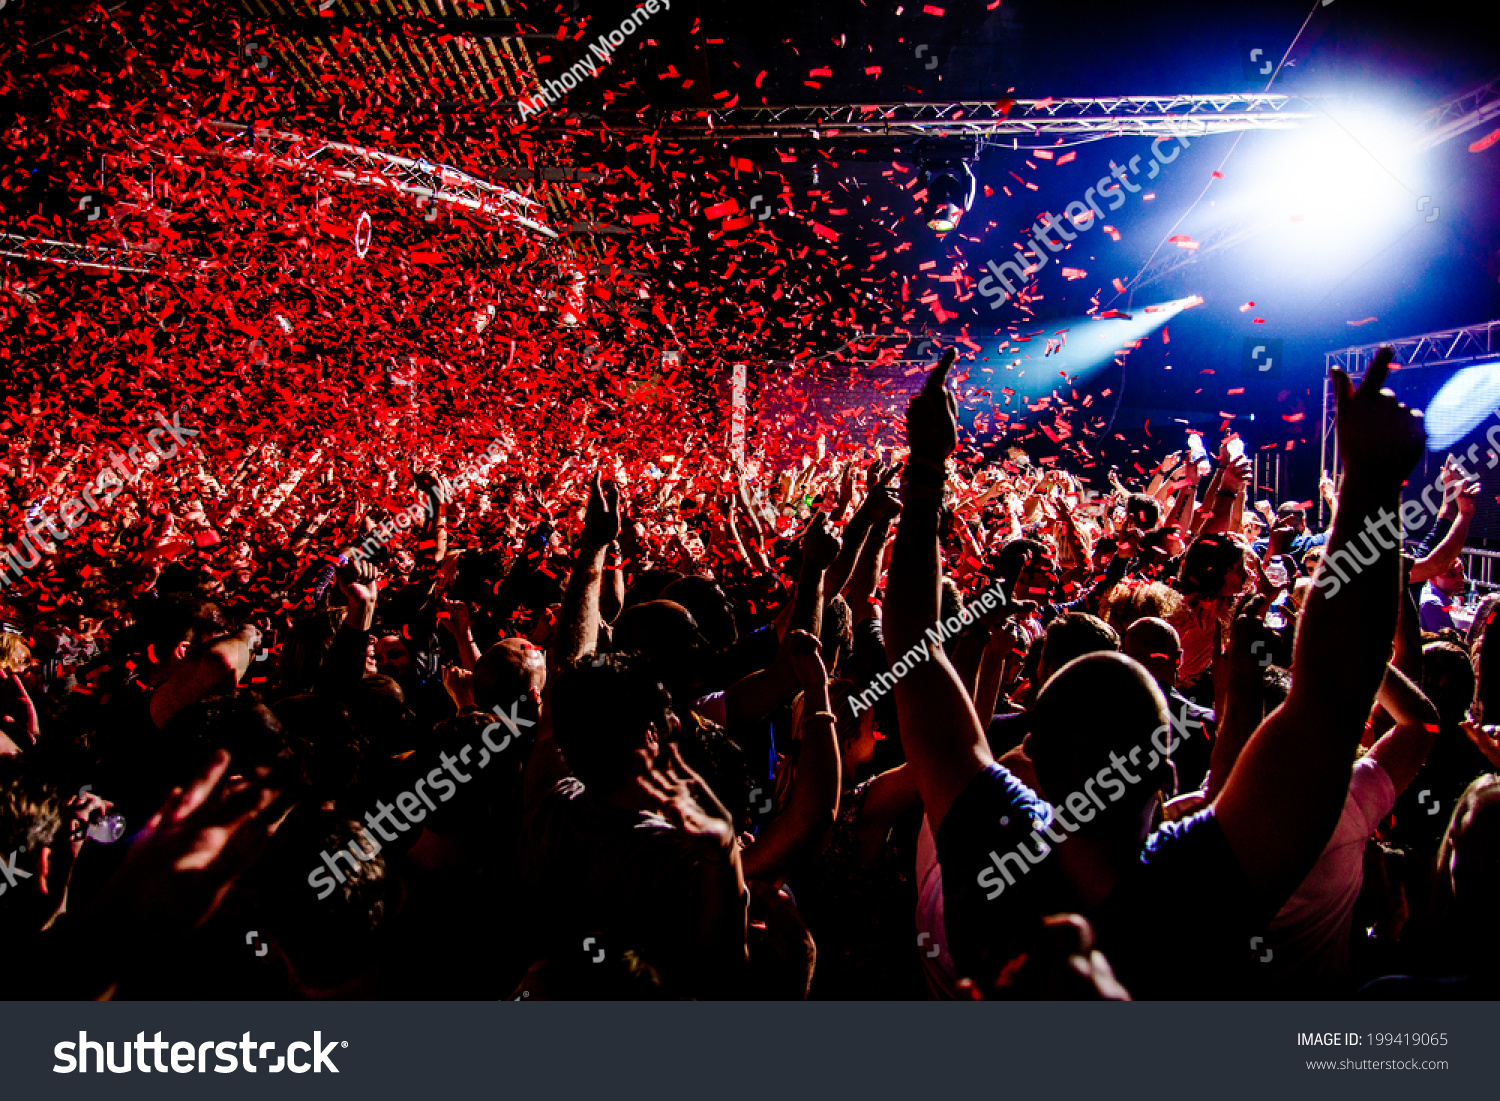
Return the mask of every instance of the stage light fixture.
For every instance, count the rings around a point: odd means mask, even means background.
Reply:
[[[924,210],[924,219],[928,227],[941,236],[957,228],[963,215],[971,208],[977,188],[977,182],[968,162],[955,158],[929,161],[923,168],[927,194]]]

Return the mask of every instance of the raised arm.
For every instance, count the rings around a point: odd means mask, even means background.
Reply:
[[[893,664],[900,660],[909,670],[894,687],[903,747],[915,774],[930,824],[936,832],[950,808],[974,776],[993,762],[982,726],[964,685],[939,646],[929,647],[927,659],[906,662],[907,652],[926,646],[925,632],[936,625],[939,616],[941,575],[938,535],[946,459],[957,446],[956,400],[943,386],[955,356],[948,350],[908,409],[907,430],[911,456],[902,478],[903,507],[887,582],[885,609],[886,651]]]
[[[559,614],[557,638],[551,657],[551,668],[561,668],[596,649],[600,622],[600,595],[606,555],[609,547],[619,537],[621,524],[618,486],[611,480],[605,484],[596,473],[592,480],[583,528],[579,538],[577,558],[570,573]]]
[[[823,599],[825,604],[841,593],[853,571],[870,530],[872,518],[867,498],[844,529],[839,552],[828,568],[822,582]]]
[[[1463,479],[1462,474],[1456,473],[1453,483],[1445,479],[1443,512],[1450,507],[1456,508],[1456,516],[1444,537],[1428,555],[1414,562],[1411,568],[1411,584],[1421,584],[1446,572],[1457,558],[1464,547],[1477,502],[1480,486],[1478,477],[1471,480]],[[1449,493],[1453,494],[1449,505]]]
[[[829,697],[827,673],[821,659],[818,640],[806,632],[796,631],[787,635],[791,664],[804,691],[801,719],[801,745],[786,806],[762,828],[754,845],[750,846],[743,856],[745,878],[778,884],[785,878],[795,857],[819,841],[837,817],[841,784],[837,724]]]
[[[1254,889],[1270,909],[1281,905],[1317,860],[1337,821],[1347,792],[1351,763],[1372,701],[1383,676],[1396,624],[1400,563],[1399,493],[1404,480],[1423,452],[1425,433],[1420,414],[1407,409],[1384,386],[1393,352],[1383,347],[1356,391],[1344,371],[1334,370],[1339,448],[1346,467],[1336,520],[1297,633],[1290,697],[1251,737],[1214,805],[1225,837]]]
[[[784,636],[789,630],[804,630],[816,637],[821,635],[822,612],[824,601],[824,575],[840,551],[840,540],[832,532],[823,513],[814,515],[805,532],[802,543],[802,563],[792,599],[777,619],[777,629]]]
[[[1196,507],[1196,489],[1199,476],[1196,463],[1189,462],[1185,465],[1184,480],[1176,492],[1171,504],[1161,522],[1161,527],[1176,527],[1182,532],[1191,533]]]
[[[152,695],[150,703],[151,718],[158,728],[164,727],[174,715],[198,701],[211,696],[231,691],[247,671],[260,640],[260,632],[256,627],[247,625],[234,633],[213,640],[199,651],[185,658],[162,685]]]
[[[1416,684],[1393,665],[1388,665],[1378,693],[1379,703],[1394,717],[1396,726],[1378,740],[1369,752],[1388,774],[1399,798],[1421,769],[1433,745],[1439,729],[1438,711]]]
[[[1240,456],[1219,468],[1213,483],[1211,497],[1207,503],[1210,510],[1200,529],[1194,532],[1194,536],[1225,532],[1229,531],[1236,516],[1236,504],[1242,502],[1246,484],[1251,476],[1252,464],[1248,458]]]

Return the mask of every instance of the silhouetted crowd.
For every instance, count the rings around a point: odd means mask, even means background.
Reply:
[[[1462,551],[1478,487],[1457,462],[1443,466],[1439,510],[1410,530],[1381,534],[1425,445],[1421,421],[1382,389],[1390,356],[1380,356],[1358,389],[1336,374],[1341,479],[1320,486],[1326,531],[1311,531],[1307,505],[1259,500],[1242,446],[1230,435],[1212,460],[1196,439],[1136,485],[1096,485],[1016,451],[988,463],[957,462],[957,401],[945,387],[950,352],[910,404],[904,450],[846,454],[781,470],[710,456],[651,465],[633,477],[610,455],[505,456],[497,445],[478,468],[417,470],[379,491],[253,475],[159,494],[134,485],[75,538],[12,522],[0,615],[0,928],[7,950],[0,995],[16,998],[1005,998],[1496,997],[1500,890],[1500,695],[1485,661],[1495,603],[1466,606]]]

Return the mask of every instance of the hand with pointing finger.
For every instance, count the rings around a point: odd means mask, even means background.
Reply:
[[[941,466],[957,446],[956,398],[945,387],[946,376],[956,357],[954,349],[946,350],[937,365],[927,378],[923,388],[911,401],[907,415],[908,443],[914,460]]]
[[[1426,437],[1422,414],[1405,406],[1384,386],[1394,354],[1391,348],[1383,347],[1376,354],[1364,378],[1356,389],[1344,371],[1334,367],[1332,374],[1337,405],[1337,438],[1348,481],[1366,490],[1387,493],[1398,489],[1424,452]]]

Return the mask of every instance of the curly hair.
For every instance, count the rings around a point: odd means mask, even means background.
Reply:
[[[8,629],[0,632],[0,673],[21,673],[31,664],[32,654],[24,639],[18,634]]]
[[[1136,620],[1151,617],[1167,620],[1178,611],[1183,601],[1182,595],[1163,582],[1127,579],[1110,590],[1101,603],[1100,617],[1122,635]]]
[[[63,824],[63,798],[55,785],[37,774],[35,768],[23,764],[21,758],[0,758],[0,854],[9,854],[22,849],[33,853],[52,844]]]

